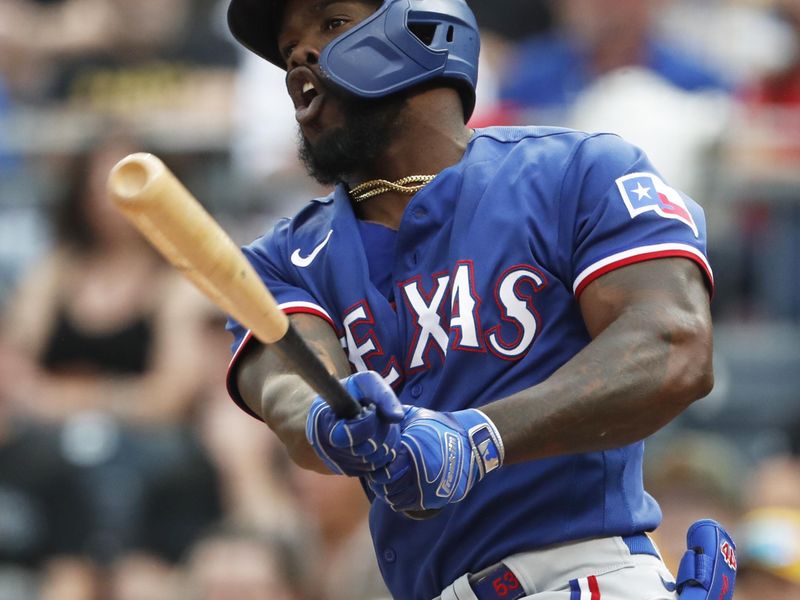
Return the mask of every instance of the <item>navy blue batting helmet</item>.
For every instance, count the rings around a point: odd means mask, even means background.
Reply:
[[[385,0],[374,14],[334,39],[323,50],[320,62],[321,69],[333,82],[357,96],[368,98],[382,97],[430,80],[444,78],[456,83],[464,102],[465,121],[471,116],[475,103],[480,41],[476,19],[464,0]],[[286,66],[278,48],[277,37],[286,0],[231,0],[228,12],[228,24],[235,38],[247,48],[282,69]]]

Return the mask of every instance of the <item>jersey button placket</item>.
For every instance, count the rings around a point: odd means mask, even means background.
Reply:
[[[394,563],[397,557],[396,553],[394,549],[388,546],[383,552],[383,556],[384,560],[388,563]]]
[[[417,399],[422,395],[423,391],[423,387],[422,385],[417,383],[412,386],[410,391],[411,395],[413,398]]]
[[[411,214],[416,222],[424,222],[424,221],[428,215],[428,209],[423,206],[416,206],[411,210]],[[412,254],[410,258],[411,262],[413,266],[417,266],[419,262],[420,258],[420,248],[418,247]]]

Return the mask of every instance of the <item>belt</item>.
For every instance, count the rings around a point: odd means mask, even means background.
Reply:
[[[478,573],[469,576],[468,580],[472,589],[478,600],[516,600],[527,595],[516,576],[504,563],[500,562]]]
[[[506,564],[501,561],[477,573],[470,575],[468,579],[471,587],[478,600],[517,600],[528,595],[522,586],[517,577]],[[642,533],[621,537],[632,554],[647,554],[660,558],[654,544],[646,534]]]

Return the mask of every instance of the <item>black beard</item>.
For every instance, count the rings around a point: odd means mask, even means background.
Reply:
[[[324,134],[312,145],[299,130],[299,157],[304,164],[309,175],[321,184],[326,185],[340,182],[357,170],[369,168],[393,140],[399,128],[399,117],[406,100],[402,94],[395,94],[385,98],[375,99],[364,99],[345,93],[328,90],[328,94],[332,95],[341,105],[344,116],[344,124]]]

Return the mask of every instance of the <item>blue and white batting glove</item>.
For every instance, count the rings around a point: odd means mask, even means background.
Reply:
[[[364,407],[364,411],[358,417],[348,420],[338,418],[329,405],[320,397],[315,398],[310,408],[306,423],[306,436],[316,453],[333,473],[354,476],[361,476],[382,467],[395,458],[400,440],[400,422],[403,416],[403,408],[390,386],[377,373],[369,371],[355,374],[341,381],[348,393]]]
[[[495,425],[480,410],[470,409],[454,412],[438,412],[406,405],[402,425],[401,447],[396,459],[367,477],[368,485],[377,497],[388,503],[396,511],[411,511],[435,509],[463,500],[475,484],[488,473],[500,467],[504,458],[504,446]]]

